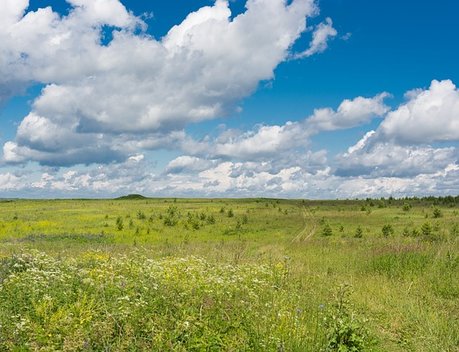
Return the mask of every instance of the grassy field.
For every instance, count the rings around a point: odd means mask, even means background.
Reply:
[[[254,199],[161,199],[0,201],[0,350],[33,351],[135,351],[139,350],[170,351],[459,351],[459,199],[321,201]]]

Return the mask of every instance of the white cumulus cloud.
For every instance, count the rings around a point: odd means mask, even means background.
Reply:
[[[392,139],[401,143],[429,143],[441,141],[455,141],[459,140],[459,90],[451,80],[438,81],[434,80],[428,89],[424,90],[419,89],[411,91],[406,94],[408,101],[400,106],[395,110],[389,113],[379,128],[379,132],[384,139]]]
[[[337,36],[338,32],[333,26],[333,22],[331,18],[326,18],[326,20],[318,25],[313,32],[312,39],[310,43],[309,48],[302,52],[294,54],[293,57],[294,59],[298,59],[311,56],[315,54],[324,52],[328,47],[328,41],[333,38]]]
[[[118,143],[120,137],[131,145],[146,138],[150,143],[152,135],[159,137],[184,128],[187,124],[220,117],[235,110],[241,99],[251,94],[262,80],[272,79],[276,67],[288,57],[290,48],[306,27],[306,18],[315,13],[314,0],[295,0],[288,4],[283,0],[247,0],[245,12],[233,18],[227,1],[217,0],[213,6],[206,6],[188,15],[183,22],[173,27],[160,41],[139,30],[145,29],[145,23],[126,9],[118,0],[70,0],[72,8],[68,16],[61,16],[48,7],[25,13],[28,2],[7,0],[6,22],[0,29],[0,93],[6,99],[15,83],[19,87],[32,82],[40,82],[46,85],[33,104],[31,113],[20,124],[16,139],[4,146],[7,152],[4,157],[5,161],[32,160],[45,164],[103,162],[102,154],[108,152],[106,162],[127,157]],[[113,38],[109,43],[102,43],[102,26],[112,26]]]

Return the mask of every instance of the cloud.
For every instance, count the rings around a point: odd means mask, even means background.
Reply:
[[[207,160],[192,156],[183,155],[176,158],[170,161],[166,167],[164,171],[165,174],[172,174],[193,173],[203,171],[211,167],[215,164],[215,160]]]
[[[313,0],[295,0],[288,4],[283,0],[247,0],[245,13],[232,18],[227,1],[217,0],[213,6],[206,6],[188,15],[182,23],[173,27],[160,41],[144,33],[145,23],[126,9],[118,0],[70,0],[72,8],[68,16],[62,17],[49,7],[26,13],[27,0],[17,4],[12,0],[8,0],[7,26],[0,28],[0,91],[5,99],[12,94],[3,88],[13,82],[21,83],[40,82],[46,85],[33,104],[31,113],[20,124],[16,138],[4,147],[11,153],[3,158],[7,161],[32,160],[43,164],[105,162],[100,154],[109,153],[106,162],[123,157],[117,142],[121,137],[132,146],[149,136],[161,137],[181,130],[188,124],[223,116],[237,109],[237,104],[256,89],[260,81],[272,79],[276,67],[287,58],[291,46],[306,28],[306,18],[316,12]],[[113,39],[108,43],[102,43],[102,31],[108,27],[112,31]],[[80,151],[76,145],[84,145]]]
[[[349,148],[348,152],[338,157],[338,166],[335,174],[339,176],[354,176],[365,175],[365,177],[411,177],[423,174],[434,174],[439,170],[446,168],[449,165],[459,163],[459,155],[457,149],[453,147],[441,148],[434,148],[430,146],[401,146],[390,143],[380,143],[370,144],[369,147],[365,145],[371,137],[367,135],[354,146]]]
[[[408,101],[400,106],[395,110],[389,113],[378,130],[379,139],[390,139],[403,144],[423,144],[444,141],[455,141],[459,140],[459,91],[451,80],[446,80],[440,81],[434,80],[428,89],[424,90],[419,89],[411,91],[406,94]]]
[[[338,35],[338,33],[334,27],[333,29],[333,23],[331,18],[326,18],[326,20],[318,25],[315,29],[313,33],[311,42],[308,49],[300,53],[293,54],[293,59],[300,59],[305,57],[309,57],[318,53],[324,52],[328,47],[328,41]]]
[[[391,109],[384,104],[384,100],[391,95],[385,92],[379,94],[372,98],[358,97],[351,100],[346,99],[341,103],[336,111],[329,108],[316,109],[311,117],[307,121],[308,128],[318,132],[319,131],[329,131],[352,128],[369,122],[375,117],[382,117]]]
[[[373,177],[349,176],[345,177],[333,175],[332,170],[326,166],[312,173],[299,166],[286,166],[276,170],[267,162],[244,162],[216,161],[209,167],[204,170],[189,170],[185,172],[154,175],[150,172],[151,166],[147,160],[138,156],[121,163],[95,166],[62,168],[58,170],[51,168],[20,173],[0,173],[0,189],[4,197],[12,196],[37,197],[106,197],[132,193],[140,193],[151,196],[236,197],[270,197],[327,199],[342,198],[394,196],[401,197],[409,195],[443,195],[454,194],[459,186],[459,166],[452,164],[438,170],[432,174],[421,174],[411,177]]]
[[[370,98],[360,97],[352,99],[346,99],[339,105],[337,111],[330,108],[315,109],[313,114],[300,121],[289,121],[282,125],[260,125],[253,129],[245,132],[234,130],[226,130],[214,139],[207,137],[202,141],[196,141],[188,140],[184,141],[184,149],[189,153],[203,157],[214,158],[232,159],[244,161],[277,160],[304,161],[303,155],[309,155],[306,149],[310,146],[310,137],[323,131],[347,129],[367,123],[373,118],[383,116],[390,108],[384,104],[384,99],[388,97],[388,93],[382,93]]]
[[[0,104],[32,84],[40,83],[44,87],[17,128],[16,138],[3,144],[3,161],[12,164],[24,164],[30,161],[51,167],[32,165],[15,172],[0,172],[0,189],[3,195],[50,196],[104,196],[132,193],[162,196],[254,196],[332,198],[424,194],[452,194],[459,189],[459,154],[455,146],[439,147],[436,143],[458,141],[459,91],[451,81],[433,81],[429,88],[406,92],[406,101],[392,111],[385,103],[389,93],[343,100],[339,106],[317,109],[304,119],[276,125],[257,125],[247,131],[228,129],[216,136],[195,140],[184,132],[188,124],[221,117],[236,111],[241,100],[253,93],[261,82],[273,79],[275,67],[291,56],[291,47],[306,28],[305,19],[317,12],[312,0],[248,0],[245,13],[232,17],[227,1],[219,0],[192,13],[159,40],[147,35],[145,23],[116,0],[69,0],[71,8],[67,16],[58,15],[49,7],[27,12],[28,0],[3,0],[0,13]],[[384,119],[378,128],[365,134],[362,139],[335,158],[329,157],[326,150],[312,151],[311,137],[325,131],[343,130],[367,124],[377,117]],[[326,50],[329,40],[337,35],[331,19],[315,27],[309,49],[296,56],[305,57]],[[172,149],[183,153],[155,174],[143,150]],[[106,31],[113,33],[108,42],[102,38]]]
[[[376,130],[368,133],[345,153],[338,156],[336,174],[340,176],[391,177],[398,177],[405,178],[428,174],[432,175],[450,166],[459,165],[459,151],[455,146],[443,147],[431,146],[436,142],[449,142],[459,140],[459,92],[455,85],[450,80],[440,81],[433,80],[428,90],[418,89],[408,91],[405,95],[407,101],[394,110],[389,112]]]
[[[0,190],[3,191],[15,191],[21,188],[24,183],[25,179],[25,177],[21,177],[9,172],[6,173],[1,173],[0,176]]]

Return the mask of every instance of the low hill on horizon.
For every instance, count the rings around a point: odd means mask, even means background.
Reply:
[[[148,198],[140,194],[127,194],[129,195],[121,196],[114,199],[119,200],[135,200],[144,199],[148,199]]]

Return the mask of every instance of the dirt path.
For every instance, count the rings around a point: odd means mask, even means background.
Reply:
[[[314,214],[308,209],[304,207],[303,208],[303,219],[304,225],[295,236],[292,240],[292,244],[293,243],[303,242],[309,240],[314,234],[317,227],[317,225],[315,221],[314,220]],[[312,227],[313,228],[309,229],[309,226],[312,222]]]

